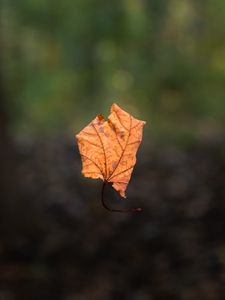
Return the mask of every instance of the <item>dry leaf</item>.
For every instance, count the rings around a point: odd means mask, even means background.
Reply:
[[[100,178],[104,181],[112,183],[113,188],[118,191],[122,197],[125,197],[125,191],[129,182],[136,160],[136,154],[142,139],[142,133],[145,122],[135,118],[120,108],[117,104],[113,104],[111,108],[111,113],[106,121],[103,116],[99,115],[88,125],[76,135],[82,160],[82,173],[85,177],[96,178]]]

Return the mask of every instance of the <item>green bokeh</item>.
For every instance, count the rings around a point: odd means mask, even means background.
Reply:
[[[147,120],[148,124],[146,132],[150,134],[153,140],[170,141],[186,144],[202,135],[209,136],[224,132],[225,114],[225,0],[208,0],[202,1],[174,0],[170,1],[160,0],[147,1],[139,0],[102,1],[98,0],[62,0],[58,1],[48,0],[4,0],[1,6],[5,83],[10,94],[8,105],[11,115],[11,134],[34,136],[41,133],[50,134],[67,131],[78,130],[98,113],[107,115],[112,102],[116,102],[139,118]]]

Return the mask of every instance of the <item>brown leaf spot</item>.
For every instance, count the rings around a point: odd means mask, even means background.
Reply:
[[[96,117],[98,117],[98,120],[102,122],[103,120],[104,122],[104,116],[100,114]]]
[[[121,131],[119,135],[121,139],[124,139],[125,137],[125,132],[123,131]]]
[[[117,164],[116,160],[115,162],[114,160],[112,163],[112,169],[114,170],[116,168]]]

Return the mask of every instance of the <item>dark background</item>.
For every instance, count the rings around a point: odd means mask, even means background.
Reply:
[[[29,299],[101,300],[112,299],[147,300],[152,299],[213,300],[224,299],[225,291],[225,16],[225,0],[116,0],[112,1],[100,0],[1,0],[0,5],[0,232],[0,300]],[[138,160],[124,201],[108,186],[106,193],[107,203],[116,208],[143,207],[144,211],[138,214],[109,213],[102,208],[100,201],[101,182],[82,177],[80,159],[74,135],[99,113],[108,116],[110,106],[114,102],[146,123],[143,142],[138,153]]]

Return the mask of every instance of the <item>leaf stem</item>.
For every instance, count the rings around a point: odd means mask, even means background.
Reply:
[[[122,209],[113,209],[108,206],[105,202],[104,197],[104,193],[105,187],[107,182],[105,181],[103,181],[103,183],[101,193],[101,200],[103,207],[107,210],[111,212],[118,212],[122,213],[133,212],[141,212],[142,210],[142,208],[138,208]]]

